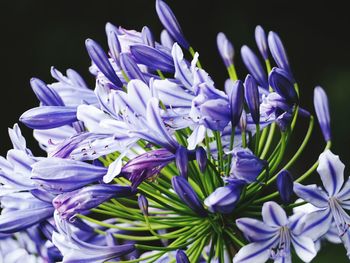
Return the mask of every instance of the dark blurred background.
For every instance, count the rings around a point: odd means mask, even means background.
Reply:
[[[173,9],[191,45],[199,52],[202,64],[217,83],[217,88],[221,87],[227,75],[216,49],[216,34],[220,31],[224,31],[234,44],[236,52],[236,62],[239,74],[243,79],[246,72],[240,61],[239,49],[245,43],[257,51],[254,40],[254,29],[257,24],[262,25],[266,31],[273,30],[279,33],[286,47],[294,74],[299,84],[302,96],[301,104],[313,112],[312,97],[314,85],[322,85],[328,93],[331,106],[333,140],[334,144],[333,151],[341,156],[346,165],[350,165],[349,136],[350,126],[347,122],[349,118],[350,80],[350,20],[346,1],[308,1],[235,1],[231,0],[211,1],[196,0],[190,1],[168,1]],[[49,71],[52,65],[63,71],[69,68],[74,68],[84,76],[93,89],[94,80],[88,73],[89,60],[84,44],[85,38],[92,38],[107,46],[104,28],[106,21],[131,29],[141,30],[144,25],[148,25],[157,37],[162,28],[155,11],[153,0],[116,0],[82,1],[12,0],[0,2],[1,39],[0,44],[1,87],[0,108],[1,112],[0,147],[1,154],[5,155],[10,146],[7,131],[24,111],[37,105],[37,101],[29,85],[29,79],[33,76],[39,77],[48,83],[52,82]],[[325,143],[317,125],[308,149],[293,171],[296,175],[302,172],[316,160]],[[343,247],[328,246],[314,262],[348,262]],[[297,128],[298,134],[294,139],[296,148],[307,125],[302,122]],[[40,152],[36,144],[31,138],[31,131],[22,126],[23,130],[29,142],[30,147]]]

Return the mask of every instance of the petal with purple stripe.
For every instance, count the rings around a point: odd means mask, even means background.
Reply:
[[[333,154],[330,150],[325,150],[319,157],[319,165],[316,171],[319,173],[324,186],[330,196],[333,196],[337,194],[341,188],[344,182],[344,171],[345,165],[341,161],[338,156]]]
[[[316,185],[311,185],[305,186],[298,183],[294,183],[294,185],[293,189],[297,196],[319,208],[324,208],[328,206],[328,197],[326,193]]]
[[[284,210],[276,203],[272,201],[264,203],[262,210],[262,214],[263,220],[267,225],[272,226],[283,226],[287,225],[288,221],[288,219]]]

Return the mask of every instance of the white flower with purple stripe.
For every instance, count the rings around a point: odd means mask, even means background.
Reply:
[[[270,259],[274,260],[274,262],[292,262],[291,251],[291,245],[293,245],[295,252],[302,261],[309,262],[316,256],[316,251],[314,243],[311,238],[305,235],[302,231],[301,217],[298,215],[294,215],[288,218],[284,210],[275,202],[267,202],[263,205],[262,212],[263,221],[250,218],[241,218],[236,221],[237,226],[245,235],[247,239],[251,241],[251,243],[241,248],[234,258],[232,263],[263,263]]]
[[[299,197],[320,209],[311,213],[305,217],[305,223],[303,232],[316,240],[328,232],[332,225],[333,220],[338,230],[338,234],[344,245],[347,250],[348,257],[350,257],[350,233],[349,229],[350,221],[350,217],[346,211],[350,209],[350,179],[344,185],[344,174],[343,174],[345,166],[340,160],[338,156],[333,154],[330,150],[327,150],[319,156],[319,165],[317,169],[323,183],[324,189],[319,188],[315,185],[309,185],[305,186],[298,183],[294,183],[294,191]]]

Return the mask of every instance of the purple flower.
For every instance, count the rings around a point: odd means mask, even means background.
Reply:
[[[154,37],[150,29],[148,28],[150,27],[144,26],[142,29],[141,35],[142,33],[142,39],[144,44],[154,48],[155,46],[155,42]]]
[[[269,85],[268,86],[267,76],[265,71],[258,58],[248,46],[243,46],[241,49],[241,55],[244,63],[249,72],[254,78],[258,83],[259,85],[265,89],[268,89]]]
[[[241,183],[228,184],[228,185],[223,187],[219,187],[204,200],[204,204],[207,206],[209,211],[215,213],[222,213],[224,214],[231,213],[234,209],[239,199],[242,188],[244,184],[242,181]]]
[[[330,150],[325,150],[319,157],[319,164],[317,170],[320,176],[324,188],[321,188],[316,185],[309,185],[305,186],[298,183],[294,183],[294,192],[301,198],[319,209],[305,216],[305,224],[303,228],[303,232],[314,240],[316,240],[329,231],[332,226],[332,221],[334,221],[340,238],[344,244],[349,258],[350,258],[350,231],[349,227],[350,223],[350,217],[346,211],[349,210],[350,194],[350,178],[344,184],[344,170],[345,166],[341,161],[338,156],[333,154]]]
[[[179,146],[175,154],[175,159],[176,165],[180,173],[180,175],[186,178],[187,178],[188,166],[188,151],[185,147],[181,146]]]
[[[255,124],[259,124],[260,120],[260,102],[258,86],[255,80],[252,76],[248,74],[246,78],[244,83],[245,89],[244,88],[245,94],[245,98],[249,109],[253,120]]]
[[[323,88],[322,88],[318,86],[314,90],[314,105],[317,117],[318,120],[325,140],[327,142],[331,140],[330,118],[329,107],[328,98]]]
[[[260,159],[253,154],[249,149],[237,147],[233,149],[232,154],[233,155],[232,160],[230,173],[230,177],[236,179],[242,180],[248,183],[255,181],[257,176],[261,173],[266,166],[266,162]]]
[[[41,106],[43,107],[38,107],[28,110],[21,115],[19,120],[27,126],[33,129],[50,129],[59,127],[67,124],[71,124],[77,120],[76,113],[77,109],[76,107],[54,106]]]
[[[197,214],[202,217],[205,217],[207,214],[199,198],[189,183],[184,177],[180,176],[176,176],[172,177],[172,185],[175,191],[182,201],[191,209]]]
[[[275,262],[291,262],[292,244],[296,253],[301,260],[305,262],[310,262],[317,254],[314,243],[306,234],[301,231],[300,216],[292,216],[287,218],[285,211],[275,202],[267,202],[263,204],[262,213],[263,221],[250,218],[241,218],[236,220],[237,227],[241,230],[251,243],[240,249],[233,259],[233,263],[248,263],[265,262],[271,259]]]
[[[64,106],[64,104],[61,98],[55,90],[47,86],[44,82],[39,79],[35,78],[31,78],[30,82],[32,89],[37,97],[39,99],[43,106]]]
[[[234,52],[234,48],[231,42],[229,41],[224,33],[220,32],[217,36],[217,47],[221,57],[226,67],[231,67],[229,66],[233,65]]]
[[[190,262],[186,254],[186,253],[181,250],[177,250],[176,255],[176,263],[190,263]]]
[[[136,190],[137,186],[145,180],[150,178],[156,175],[167,165],[171,162],[175,160],[175,155],[166,149],[162,148],[163,149],[159,149],[144,153],[129,161],[124,165],[121,171],[121,174],[130,180],[132,184],[132,188]]]
[[[31,178],[36,182],[43,188],[50,191],[55,193],[68,192],[77,189],[90,183],[95,182],[101,179],[107,172],[107,168],[93,165],[84,162],[67,159],[64,159],[52,157],[53,158],[48,158],[38,162],[33,165],[32,176]]]
[[[153,70],[160,70],[165,72],[169,72],[173,73],[175,71],[173,59],[171,55],[160,50],[152,47],[150,46],[139,44],[141,45],[134,45],[130,46],[130,50],[137,63],[142,64]]]
[[[156,11],[161,22],[165,28],[176,42],[178,42],[180,45],[186,49],[189,49],[189,44],[185,38],[183,34],[182,30],[174,14],[170,8],[164,1],[160,0],[156,0]]]
[[[14,193],[3,196],[1,198],[2,211],[0,217],[0,233],[13,233],[21,231],[52,217],[54,209],[51,203],[41,201],[37,199],[27,192],[20,192],[18,193]]]
[[[106,54],[98,43],[93,40],[89,39],[87,39],[85,43],[86,45],[87,50],[90,57],[93,62],[97,67],[111,83],[113,83],[117,88],[121,88],[123,85],[109,61],[109,60]]]
[[[293,179],[290,173],[286,170],[283,170],[278,174],[276,182],[280,197],[283,203],[287,204],[291,203],[292,199],[293,191]]]
[[[259,25],[255,27],[255,37],[256,43],[261,54],[265,61],[266,60],[268,59],[268,53],[267,40],[265,32],[263,28]]]
[[[234,82],[230,81],[232,80],[227,80],[225,83],[225,90],[228,91],[230,90],[230,94],[229,92],[228,95],[231,111],[231,123],[232,127],[234,127],[238,124],[242,114],[244,101],[244,86],[242,82],[243,81],[238,80]]]
[[[137,79],[138,79],[144,82],[145,83],[147,83],[143,74],[138,66],[134,60],[129,53],[121,53],[120,56],[120,61],[121,67],[127,76],[130,80]]]
[[[290,67],[287,55],[285,49],[281,40],[279,36],[274,32],[270,31],[268,35],[268,44],[271,54],[279,68],[281,68],[288,72],[292,78],[292,73]]]
[[[294,83],[289,73],[283,69],[274,67],[270,73],[269,78],[269,83],[272,88],[280,95],[288,101],[286,102],[293,104],[298,102],[298,96],[294,87]]]
[[[135,246],[132,244],[118,245],[114,245],[108,246],[98,245],[84,241],[80,238],[74,233],[72,233],[72,229],[68,229],[66,221],[60,219],[56,213],[55,216],[55,222],[59,232],[53,232],[52,240],[53,244],[62,252],[63,258],[62,262],[81,263],[101,263],[120,257],[127,255],[135,250]]]
[[[52,203],[56,210],[59,214],[61,218],[72,221],[77,213],[87,213],[91,209],[96,207],[102,203],[114,197],[126,197],[134,194],[130,186],[109,185],[103,184],[105,185],[95,185],[84,187],[80,189],[70,192],[61,194],[56,197],[55,198]]]

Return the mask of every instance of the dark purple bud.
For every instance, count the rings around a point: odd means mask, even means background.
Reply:
[[[249,72],[259,84],[259,86],[263,87],[264,89],[268,89],[269,85],[268,87],[267,75],[263,67],[258,58],[248,46],[243,46],[241,49],[241,55],[244,63]]]
[[[247,148],[236,147],[232,152],[232,160],[230,172],[230,178],[236,179],[244,181],[248,183],[254,182],[259,174],[264,170],[266,166],[266,161],[262,160],[257,157]]]
[[[231,121],[232,127],[236,127],[239,122],[242,114],[244,102],[244,86],[242,81],[238,80],[234,82],[230,80],[229,80],[225,82],[225,89],[231,91],[228,95],[231,111]],[[229,86],[231,87],[226,87]]]
[[[175,155],[167,150],[162,148],[156,150],[150,151],[140,155],[133,159],[127,162],[123,167],[121,171],[121,174],[131,181],[133,189],[136,189],[138,185],[142,183],[143,181],[156,175],[167,165],[175,159]]]
[[[330,118],[328,98],[324,90],[324,89],[319,86],[317,86],[314,90],[314,105],[318,121],[320,125],[325,141],[327,142],[331,140],[331,139]]]
[[[214,213],[221,213],[225,214],[230,213],[233,211],[239,199],[242,188],[244,184],[229,184],[229,185],[222,187],[218,188],[205,199],[204,203],[208,208],[208,210]]]
[[[106,201],[114,197],[125,197],[130,196],[134,194],[130,186],[109,185],[105,184],[94,185],[85,187],[75,191],[62,194],[58,195],[53,201],[53,205],[63,219],[66,219],[72,221],[77,213],[86,213],[91,209],[96,207]]]
[[[260,120],[260,102],[258,86],[255,80],[252,76],[248,74],[246,78],[244,83],[245,89],[245,98],[249,109],[253,120],[255,124],[259,124]]]
[[[32,89],[37,97],[39,99],[43,106],[64,106],[64,104],[61,98],[57,93],[56,91],[49,87],[42,81],[41,80],[36,78],[31,78],[30,82]]]
[[[270,31],[268,35],[268,45],[271,53],[274,60],[278,66],[278,67],[283,69],[289,73],[292,77],[292,75],[287,55],[285,49],[281,40],[279,36],[274,32]]]
[[[283,69],[275,67],[274,67],[270,73],[269,78],[269,83],[272,88],[280,95],[284,98],[290,103],[294,103],[293,104],[298,102],[298,96],[294,87],[294,83],[289,73]]]
[[[184,177],[180,176],[174,176],[172,179],[172,185],[175,191],[182,201],[191,209],[197,214],[202,217],[205,217],[207,214],[200,200],[195,192],[189,183]]]
[[[117,87],[121,88],[123,85],[112,66],[109,61],[109,60],[106,54],[102,48],[98,43],[93,40],[89,39],[87,39],[85,43],[88,53],[90,57],[93,62],[97,67],[105,76],[108,80],[112,82]]]
[[[148,216],[148,202],[147,198],[143,195],[139,195],[138,198],[138,205],[142,213],[146,216]]]
[[[77,111],[76,107],[54,106],[45,106],[33,108],[25,112],[20,116],[19,120],[27,126],[33,129],[49,129],[54,128],[73,123],[73,122],[77,121],[76,111]]]
[[[266,60],[268,59],[268,53],[267,40],[265,32],[263,28],[259,25],[255,28],[255,37],[256,43],[261,54],[265,61]]]
[[[107,23],[106,26],[106,31],[108,43],[109,51],[110,51],[110,55],[117,64],[119,67],[119,56],[121,52],[121,46],[118,37],[118,30],[115,26],[110,23]]]
[[[286,170],[283,170],[278,174],[276,183],[280,196],[281,199],[284,204],[288,204],[292,202],[293,188],[294,182],[292,177],[290,173]]]
[[[165,47],[169,48],[171,50],[173,46],[174,42],[174,41],[165,28],[164,30],[162,30],[160,37],[161,44]]]
[[[177,250],[176,255],[176,263],[190,263],[190,262],[185,252],[181,250]]]
[[[231,42],[229,41],[224,33],[220,32],[217,36],[217,47],[220,54],[226,67],[231,67],[229,66],[233,65],[234,52],[234,48]]]
[[[165,72],[169,72],[173,73],[175,70],[174,63],[173,59],[171,55],[152,47],[144,45],[132,45],[131,47],[130,45],[130,50],[135,59],[137,63],[145,65],[149,68],[155,70],[160,70]]]
[[[180,173],[180,175],[186,178],[187,178],[188,168],[188,151],[185,147],[181,146],[180,145],[177,149],[175,156],[176,165]]]
[[[196,160],[198,164],[200,170],[203,174],[205,172],[207,164],[207,154],[204,148],[202,147],[198,147],[196,150]]]
[[[145,79],[143,74],[138,66],[134,60],[130,55],[129,53],[121,53],[120,56],[120,61],[121,67],[127,76],[130,80],[134,79],[138,79],[143,81],[143,82],[147,83]]]
[[[156,0],[156,11],[161,22],[165,28],[176,42],[177,42],[183,47],[188,50],[190,46],[184,36],[181,28],[174,14],[170,8],[164,1],[160,0]]]
[[[144,26],[142,30],[142,40],[145,45],[149,46],[154,48],[155,46],[155,42],[154,37],[150,29],[148,28],[150,27]]]

